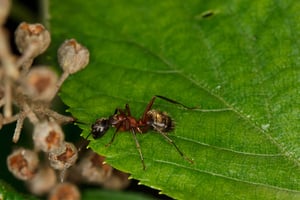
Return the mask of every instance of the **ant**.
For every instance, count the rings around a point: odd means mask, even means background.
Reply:
[[[174,122],[168,114],[157,110],[151,109],[154,102],[156,98],[162,99],[171,103],[179,105],[187,109],[194,109],[196,108],[191,108],[184,105],[183,104],[168,98],[158,95],[154,95],[146,107],[144,112],[140,119],[135,119],[132,115],[128,104],[125,105],[125,110],[116,108],[114,114],[106,118],[101,118],[97,119],[95,123],[91,127],[92,130],[91,133],[94,139],[100,138],[107,132],[110,127],[116,128],[113,136],[110,142],[106,146],[106,147],[110,146],[113,142],[117,133],[127,131],[131,131],[136,144],[137,149],[139,153],[143,168],[145,171],[145,164],[140,145],[136,137],[136,133],[146,133],[150,130],[153,130],[161,134],[168,142],[172,144],[180,155],[186,160],[191,163],[193,163],[193,160],[187,157],[179,148],[172,139],[167,136],[167,133],[173,130],[175,126]]]

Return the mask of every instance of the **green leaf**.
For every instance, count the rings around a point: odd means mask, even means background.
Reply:
[[[16,191],[12,187],[2,180],[0,178],[0,199],[7,200],[17,200],[21,199],[26,200],[36,200],[38,199],[32,196],[21,194]]]
[[[87,124],[81,126],[84,138],[90,133],[90,126],[97,118],[111,116],[116,108],[123,108],[127,102],[130,106],[132,115],[139,118],[153,95],[159,94],[180,102],[188,106],[200,106],[204,110],[187,110],[159,99],[155,102],[153,108],[168,112],[176,123],[175,130],[168,135],[186,155],[194,160],[194,164],[190,164],[179,155],[175,148],[160,135],[152,131],[137,135],[146,164],[146,170],[143,170],[138,152],[130,132],[120,132],[111,146],[105,147],[112,137],[114,130],[112,129],[101,139],[91,141],[90,145],[93,150],[107,157],[107,162],[119,169],[130,173],[143,184],[162,190],[164,194],[181,199],[300,199],[300,162],[299,89],[300,75],[299,64],[300,2],[263,0],[258,2],[249,0],[241,1],[195,1],[189,0],[141,1],[109,0],[83,2],[76,0],[69,4],[54,0],[51,3],[51,20],[52,34],[57,46],[66,38],[74,37],[90,49],[91,54],[90,63],[87,69],[69,78],[62,89],[61,96],[64,102],[70,107],[69,111],[81,122]]]

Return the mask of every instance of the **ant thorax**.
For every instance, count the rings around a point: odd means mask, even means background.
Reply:
[[[165,132],[169,132],[173,130],[174,129],[174,125],[173,121],[169,115],[165,112],[163,112],[156,110],[151,110],[147,112],[147,115],[148,119],[147,124],[153,128],[156,131],[164,133]]]
[[[115,114],[111,116],[110,115],[109,122],[110,120],[110,124],[112,127],[116,127],[116,125],[117,125],[124,122],[125,121],[130,117],[123,114]]]

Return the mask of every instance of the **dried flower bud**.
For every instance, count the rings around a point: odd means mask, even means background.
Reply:
[[[80,162],[77,168],[81,175],[84,182],[88,183],[97,184],[101,184],[107,180],[108,179],[109,179],[112,174],[113,169],[110,165],[103,163],[105,159],[106,158],[91,151],[86,155],[85,155],[83,159]]]
[[[60,183],[52,190],[48,197],[48,200],[80,200],[81,196],[79,191],[77,187],[74,185],[70,183]]]
[[[29,24],[25,22],[22,22],[17,28],[15,32],[15,41],[18,48],[21,53],[25,53],[25,51],[30,51],[30,55],[29,57],[33,58],[43,53],[48,47],[51,41],[50,35],[49,31],[45,29],[45,27],[41,24]]]
[[[50,165],[55,169],[60,170],[64,170],[72,166],[76,161],[78,157],[78,153],[76,148],[72,143],[66,142],[65,142],[63,146],[61,148],[51,152],[49,154]]]
[[[28,180],[32,178],[36,172],[37,167],[39,162],[38,157],[36,153],[30,150],[29,150],[21,148],[14,151],[8,156],[7,161],[7,165],[10,172],[17,178],[23,180]]]
[[[4,22],[5,22],[10,10],[11,5],[11,1],[9,0],[0,0],[0,25],[4,24]]]
[[[39,123],[35,125],[33,135],[33,140],[36,148],[41,150],[45,152],[49,152],[57,150],[63,147],[64,141],[64,134],[60,126],[54,121],[45,121]]]
[[[129,178],[129,174],[125,173],[115,169],[113,172],[112,176],[107,180],[103,183],[103,187],[108,189],[119,190],[126,188],[128,185],[129,187],[130,181],[128,178]]]
[[[56,185],[57,181],[56,173],[55,172],[53,168],[49,167],[42,167],[44,168],[40,168],[32,179],[27,182],[26,183],[29,189],[33,194],[38,195],[42,195],[47,193]]]
[[[58,80],[58,76],[48,67],[36,67],[30,70],[28,74],[24,80],[22,87],[24,94],[35,100],[49,101],[52,100],[53,94],[56,90],[56,84]]]
[[[59,47],[58,52],[58,61],[63,70],[68,73],[71,74],[75,73],[80,70],[86,67],[89,62],[89,53],[88,49],[80,44],[74,39],[69,39],[71,40],[67,40]]]

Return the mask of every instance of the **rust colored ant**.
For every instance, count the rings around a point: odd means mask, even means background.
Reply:
[[[115,127],[116,129],[112,138],[110,142],[105,146],[110,146],[113,142],[117,133],[127,131],[131,131],[132,134],[135,141],[138,152],[139,152],[143,167],[145,170],[145,164],[140,145],[137,139],[136,134],[137,132],[142,134],[148,132],[148,130],[153,130],[159,133],[170,143],[174,146],[179,154],[186,160],[191,163],[193,163],[193,160],[187,157],[178,147],[171,138],[167,137],[167,132],[173,131],[174,127],[174,123],[170,116],[167,113],[156,110],[151,109],[154,102],[156,98],[159,98],[174,104],[176,104],[188,109],[194,109],[196,108],[191,108],[184,105],[183,104],[168,98],[158,95],[154,95],[146,107],[144,112],[140,119],[135,119],[132,115],[128,104],[125,105],[125,110],[117,108],[113,114],[107,118],[103,118],[97,119],[95,123],[91,127],[92,130],[91,133],[94,139],[102,137],[107,131],[111,127]]]

